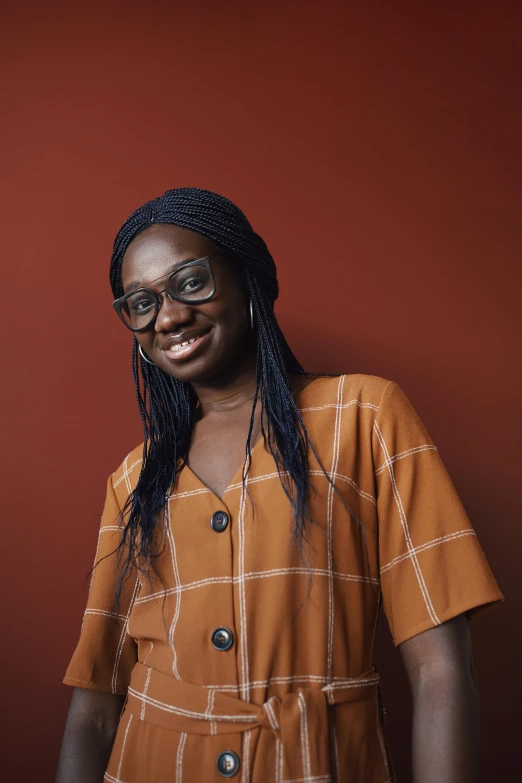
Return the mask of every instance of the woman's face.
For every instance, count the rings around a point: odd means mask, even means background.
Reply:
[[[149,358],[166,373],[179,380],[190,383],[208,382],[228,372],[249,358],[254,349],[250,320],[246,285],[234,269],[231,260],[216,258],[215,246],[205,237],[190,230],[167,224],[155,224],[139,234],[130,244],[124,256],[122,268],[122,285],[126,294],[134,287],[146,287],[159,293],[165,289],[166,276],[181,264],[205,257],[209,258],[217,289],[211,299],[200,304],[187,304],[168,298],[165,293],[160,296],[160,307],[156,320],[146,331],[136,334],[136,338]],[[180,344],[194,338],[194,342],[180,349]]]

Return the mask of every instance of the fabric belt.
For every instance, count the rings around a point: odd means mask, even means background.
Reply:
[[[227,734],[245,731],[260,727],[269,730],[280,741],[283,755],[285,777],[290,779],[309,778],[331,780],[330,745],[328,706],[378,697],[379,676],[373,667],[357,678],[339,679],[323,687],[301,687],[281,698],[273,696],[261,706],[236,697],[240,685],[233,688],[234,696],[223,692],[228,686],[221,686],[220,690],[188,683],[137,662],[132,672],[125,709],[143,720],[182,732],[207,735]]]

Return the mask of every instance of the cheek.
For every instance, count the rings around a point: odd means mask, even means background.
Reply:
[[[235,301],[226,303],[216,315],[216,324],[224,334],[226,334],[228,339],[234,338],[238,339],[241,338],[248,324],[247,310],[245,301],[241,298],[237,297]]]
[[[240,323],[244,318],[250,297],[246,281],[239,280],[237,272],[227,265],[223,267],[219,267],[215,270],[216,290],[215,304],[219,305],[219,309],[222,317]]]
[[[216,301],[216,305],[218,305],[220,317],[225,321],[240,325],[245,319],[247,312],[249,300],[249,293],[241,288],[235,280],[233,284],[224,285],[222,289],[226,292],[221,299]]]

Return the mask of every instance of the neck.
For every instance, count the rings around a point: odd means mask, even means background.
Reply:
[[[256,380],[256,356],[252,353],[240,367],[233,367],[217,379],[213,379],[207,382],[198,382],[192,384],[200,403],[200,417],[204,417],[209,413],[222,413],[231,412],[243,406],[252,405],[254,396]]]

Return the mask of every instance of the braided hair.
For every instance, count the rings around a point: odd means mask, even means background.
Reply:
[[[177,188],[141,206],[124,223],[116,236],[110,267],[110,282],[115,299],[124,295],[121,276],[124,255],[131,241],[140,233],[155,223],[173,224],[199,233],[212,241],[219,250],[242,265],[255,316],[255,333],[257,348],[255,393],[246,445],[246,457],[243,470],[244,488],[251,461],[251,441],[256,401],[261,395],[261,430],[263,438],[274,458],[283,489],[293,508],[294,522],[293,538],[302,555],[308,540],[306,523],[310,516],[307,496],[310,488],[307,449],[311,448],[328,480],[334,485],[323,467],[310,440],[290,387],[289,374],[316,375],[305,371],[290,349],[278,325],[274,311],[274,304],[279,292],[275,263],[264,241],[254,230],[241,210],[229,200],[212,192],[195,188]],[[138,406],[144,430],[143,458],[140,476],[122,511],[122,519],[126,518],[120,546],[127,551],[118,586],[118,599],[123,581],[131,566],[147,574],[158,554],[157,536],[164,538],[166,500],[187,457],[196,414],[197,398],[192,386],[165,373],[158,367],[143,361],[134,338],[132,363]],[[343,504],[360,525],[366,542],[364,526],[341,498]],[[160,516],[164,527],[157,528]]]

